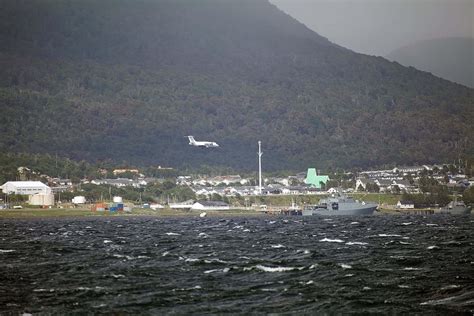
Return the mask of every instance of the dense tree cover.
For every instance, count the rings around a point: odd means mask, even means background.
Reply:
[[[4,0],[0,5],[0,150],[10,152],[53,153],[78,160],[128,162],[135,164],[172,166],[187,169],[203,165],[253,170],[257,167],[257,140],[263,140],[265,170],[303,170],[311,165],[320,168],[359,167],[388,164],[430,163],[459,157],[462,153],[473,153],[473,90],[379,58],[357,54],[333,44],[280,11],[266,0],[217,1],[126,0],[84,1],[38,0],[22,1]],[[216,141],[222,146],[214,150],[203,150],[187,145],[185,134]]]
[[[92,164],[85,161],[75,161],[67,158],[49,155],[50,154],[6,153],[0,153],[0,185],[7,181],[32,180],[44,181],[46,179],[42,176],[46,175],[51,177],[66,178],[72,179],[75,183],[79,183],[79,179],[88,178],[92,179],[102,176],[97,173],[99,168],[105,167],[107,163]],[[29,168],[21,174],[17,168],[24,167]]]
[[[137,178],[140,174],[129,172],[114,175],[113,170],[127,168],[136,169],[136,167],[115,163],[109,160],[92,163],[83,160],[78,161],[56,155],[44,154],[14,153],[0,153],[0,184],[7,181],[30,180],[46,181],[45,176],[71,179],[74,184],[79,183],[81,179],[116,178]],[[165,169],[154,166],[149,166],[146,168],[140,168],[139,171],[144,173],[147,177],[168,178],[175,178],[178,174],[178,170],[174,169]],[[21,174],[19,170],[20,167],[26,167]]]
[[[437,190],[440,185],[438,181],[432,177],[422,176],[421,176],[418,183],[420,190],[425,193],[430,192]]]
[[[29,200],[27,195],[13,194],[8,195],[4,194],[6,195],[2,195],[0,199],[0,204],[7,203],[23,203]]]
[[[474,186],[471,186],[471,187],[465,190],[462,195],[462,199],[464,202],[465,203],[469,205],[474,205]]]
[[[378,193],[380,190],[379,186],[377,184],[373,183],[367,183],[366,186],[366,191],[369,192]],[[401,192],[400,191],[399,189],[398,192],[394,192],[397,193]],[[397,187],[398,189],[398,186]]]
[[[159,202],[164,203],[176,201],[182,201],[191,199],[195,199],[195,194],[189,187],[177,186],[173,181],[166,181],[165,183],[150,185],[144,188],[136,188],[130,187],[120,188],[104,185],[94,185],[92,184],[82,185],[79,191],[74,194],[75,195],[81,194],[89,201],[95,202],[104,201],[111,201],[113,196],[120,196],[127,201],[148,203],[151,202]],[[69,193],[65,199],[69,200],[73,197]]]
[[[144,188],[125,187],[121,188],[105,185],[99,185],[89,184],[81,185],[75,192],[67,192],[55,193],[55,201],[70,202],[74,196],[81,195],[85,197],[87,201],[92,202],[112,201],[113,196],[121,196],[125,201],[137,203],[148,203],[157,202],[164,203],[176,201],[183,201],[196,198],[194,192],[188,187],[182,186],[178,186],[173,182],[167,181],[166,183],[150,185]],[[27,200],[27,196],[15,196],[17,200],[19,197],[23,197],[19,201]],[[9,201],[13,201],[11,196],[7,196]]]
[[[451,200],[447,190],[445,187],[439,187],[439,189],[435,191],[429,193],[421,194],[410,194],[404,193],[402,199],[408,201],[412,201],[417,208],[421,207],[444,206],[448,204]]]

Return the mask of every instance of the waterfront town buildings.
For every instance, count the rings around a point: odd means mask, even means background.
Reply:
[[[272,177],[268,176],[264,178],[261,195],[290,195],[333,194],[338,190],[342,190],[347,193],[353,192],[406,193],[420,193],[420,179],[427,176],[453,190],[458,189],[464,189],[474,184],[474,179],[467,177],[460,172],[454,173],[446,172],[447,167],[443,165],[424,165],[411,167],[398,167],[390,169],[363,171],[356,173],[344,173],[342,178],[340,173],[337,180],[331,179],[332,175],[319,175],[315,168],[309,168],[306,173],[302,172],[295,175]],[[87,184],[103,185],[121,188],[145,189],[150,184],[168,181],[175,181],[176,185],[189,187],[199,199],[211,200],[215,198],[222,197],[254,196],[260,194],[254,178],[241,176],[237,174],[216,176],[194,175],[186,175],[168,179],[154,178],[148,178],[127,169],[127,173],[137,175],[131,178],[81,180],[80,184],[72,184],[71,179],[53,178],[46,175],[41,175],[50,186],[38,181],[8,181],[1,188],[4,194],[21,194],[28,195],[57,193],[67,191],[80,193],[80,185]],[[36,196],[32,201],[45,201],[44,197]],[[185,208],[190,208],[195,201],[190,201]],[[168,203],[179,208],[182,203]],[[21,171],[24,174],[28,168],[24,167]],[[400,208],[406,207],[400,204]]]

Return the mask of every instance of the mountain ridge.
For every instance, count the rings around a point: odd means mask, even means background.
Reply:
[[[439,77],[462,84],[474,89],[474,38],[456,37],[448,37],[446,38],[438,38],[420,41],[405,46],[397,49],[387,55],[387,59],[396,61],[406,66],[412,66],[423,71],[428,71]]]

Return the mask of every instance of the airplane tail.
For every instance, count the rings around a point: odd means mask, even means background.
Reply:
[[[187,136],[189,140],[189,144],[195,144],[196,142],[193,136]]]

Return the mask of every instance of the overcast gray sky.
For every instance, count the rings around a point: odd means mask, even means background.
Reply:
[[[420,40],[445,37],[474,37],[474,0],[269,0],[275,5],[313,30],[337,44],[361,53],[380,56],[384,56],[396,49]]]

